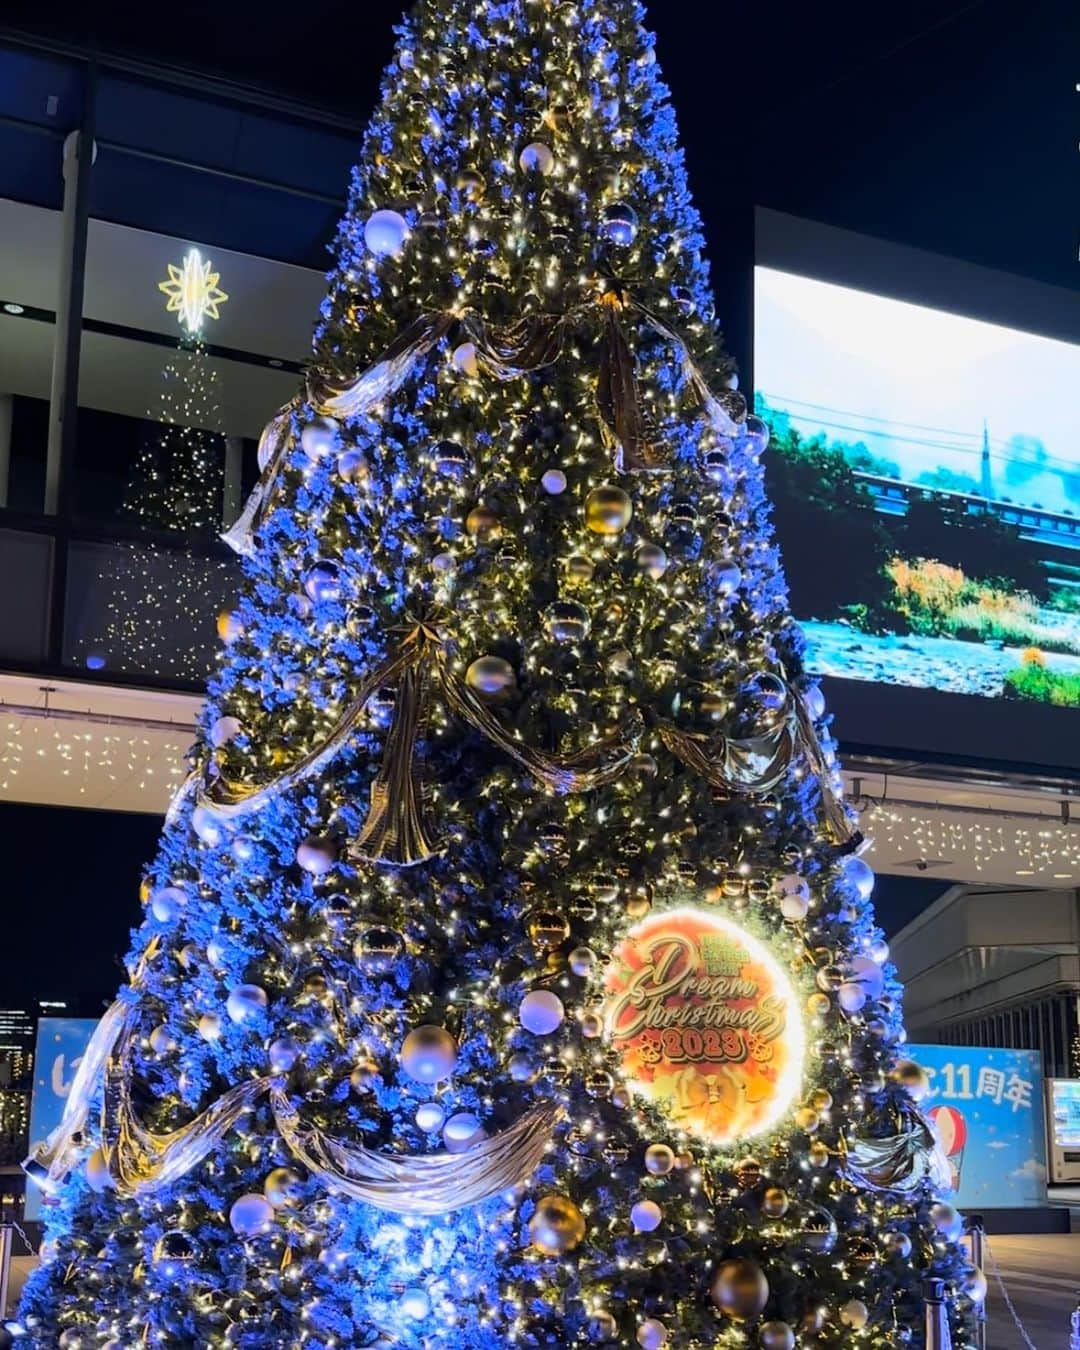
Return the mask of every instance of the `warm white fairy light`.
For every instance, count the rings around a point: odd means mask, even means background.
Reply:
[[[933,865],[937,859],[956,864],[957,873],[999,871],[1003,862],[1009,864],[1009,872],[1020,880],[1061,883],[1080,878],[1080,830],[1068,825],[998,813],[965,818],[954,814],[938,816],[880,803],[863,814],[863,830],[874,839],[869,855],[877,853],[906,856]]]
[[[47,718],[9,718],[0,732],[0,793],[19,800],[26,769],[31,760],[46,761],[61,777],[78,783],[78,795],[99,795],[101,781],[133,783],[141,791],[159,792],[163,804],[170,790],[185,774],[183,756],[191,734],[159,739],[142,734],[74,727],[69,723],[51,725]]]

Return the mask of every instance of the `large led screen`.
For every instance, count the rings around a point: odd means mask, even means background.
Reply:
[[[755,272],[755,378],[757,409],[770,425],[769,485],[793,608],[807,636],[809,669],[822,675],[1031,704],[1080,708],[1080,347],[1063,341],[760,265]]]

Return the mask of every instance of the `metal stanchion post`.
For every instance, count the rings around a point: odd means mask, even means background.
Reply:
[[[939,1279],[925,1279],[923,1283],[923,1293],[925,1308],[925,1350],[953,1350],[944,1296],[944,1282]]]
[[[984,1272],[985,1223],[982,1215],[978,1214],[965,1215],[965,1228],[969,1243],[971,1264],[977,1268],[980,1272]],[[986,1299],[975,1306],[976,1326],[976,1345],[979,1350],[987,1350],[987,1342],[988,1332]]]
[[[11,1225],[4,1223],[0,1225],[0,1324],[6,1316],[12,1251],[13,1231]]]

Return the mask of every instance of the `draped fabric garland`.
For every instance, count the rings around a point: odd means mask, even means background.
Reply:
[[[360,416],[401,388],[420,362],[457,325],[474,345],[478,362],[492,377],[506,381],[554,364],[562,356],[568,327],[596,315],[596,306],[586,304],[561,315],[532,314],[505,325],[490,324],[474,313],[424,313],[400,331],[374,363],[348,383],[313,370],[307,375],[306,390],[280,409],[264,430],[259,445],[260,476],[237,520],[221,537],[238,554],[249,557],[255,550],[254,538],[274,499],[283,467],[294,444],[293,418],[306,404],[316,415],[346,420]],[[624,312],[636,313],[646,325],[676,348],[687,384],[701,404],[714,430],[723,437],[735,436],[746,413],[745,399],[733,390],[714,395],[682,338],[623,289],[608,287],[600,296],[602,331],[596,395],[601,428],[620,472],[654,472],[663,470],[670,454],[658,429],[643,410],[633,356],[621,317]]]
[[[436,623],[424,622],[412,628],[396,651],[363,681],[326,741],[268,783],[254,785],[218,775],[201,785],[198,803],[220,817],[233,818],[259,809],[271,798],[316,774],[348,741],[361,720],[366,702],[374,691],[397,682],[398,692],[392,726],[384,747],[381,765],[371,788],[371,807],[366,821],[351,850],[354,856],[401,866],[413,865],[430,857],[434,849],[424,809],[422,788],[416,778],[415,747],[426,699],[436,687],[451,710],[503,750],[552,791],[562,794],[591,790],[620,776],[636,751],[644,728],[640,716],[632,713],[613,732],[581,750],[563,756],[529,746],[516,731],[505,727],[452,668],[443,632]]]
[[[436,690],[453,713],[504,751],[551,791],[561,794],[589,791],[616,780],[627,768],[645,732],[645,716],[633,709],[611,733],[579,751],[563,754],[543,751],[526,743],[516,729],[508,728],[451,666],[445,631],[438,621],[422,621],[409,631],[396,651],[366,677],[324,742],[272,779],[259,785],[219,774],[197,785],[199,806],[222,818],[233,818],[255,812],[273,798],[318,773],[344,747],[361,723],[367,701],[376,690],[397,684],[394,717],[371,793],[369,816],[349,850],[353,857],[399,866],[412,866],[429,858],[437,848],[416,763],[416,742],[430,696]],[[719,790],[755,794],[771,791],[785,776],[797,751],[802,749],[822,783],[822,812],[839,851],[852,851],[862,841],[841,800],[831,788],[824,756],[808,708],[789,684],[779,723],[761,734],[740,738],[718,734],[708,737],[687,731],[660,717],[650,718],[667,751]]]
[[[882,1138],[855,1136],[847,1140],[842,1170],[850,1182],[862,1190],[908,1195],[916,1192],[928,1181],[938,1194],[952,1188],[949,1163],[928,1122],[916,1108],[908,1107],[901,1112],[896,1133]]]
[[[188,1124],[160,1135],[146,1128],[139,1119],[131,1093],[131,1049],[138,1013],[137,1005],[118,999],[103,1017],[80,1065],[59,1127],[24,1164],[25,1171],[47,1189],[65,1178],[85,1153],[84,1133],[93,1097],[101,1085],[100,1137],[102,1150],[115,1190],[126,1197],[154,1191],[181,1179],[218,1146],[243,1115],[268,1091],[277,1129],[295,1157],[328,1187],[374,1206],[400,1214],[440,1214],[477,1204],[526,1180],[539,1165],[563,1112],[555,1103],[541,1103],[529,1109],[513,1125],[458,1155],[445,1152],[414,1156],[380,1153],[335,1137],[317,1127],[304,1124],[281,1079],[259,1077],[230,1088]]]
[[[405,1155],[381,1153],[342,1141],[316,1127],[303,1125],[292,1101],[279,1088],[272,1088],[271,1102],[277,1128],[295,1157],[327,1187],[380,1209],[404,1215],[437,1215],[476,1205],[520,1183],[535,1171],[552,1140],[554,1128],[563,1114],[558,1105],[539,1103],[524,1114],[517,1122],[490,1138],[484,1138],[459,1155],[443,1152],[425,1155]]]

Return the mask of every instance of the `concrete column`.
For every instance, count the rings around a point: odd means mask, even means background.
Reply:
[[[9,394],[0,394],[0,508],[8,506],[13,406],[13,396]]]
[[[243,441],[241,437],[228,435],[225,439],[225,449],[222,512],[222,526],[226,530],[235,522],[241,510]]]
[[[78,350],[81,334],[85,262],[86,207],[88,196],[89,170],[96,155],[96,145],[80,130],[68,134],[63,147],[64,198],[62,211],[56,318],[54,337],[44,507],[46,514],[56,514],[59,504],[62,455],[67,412],[74,417],[77,395],[78,371]],[[89,159],[83,153],[83,147],[88,144],[92,147]]]

